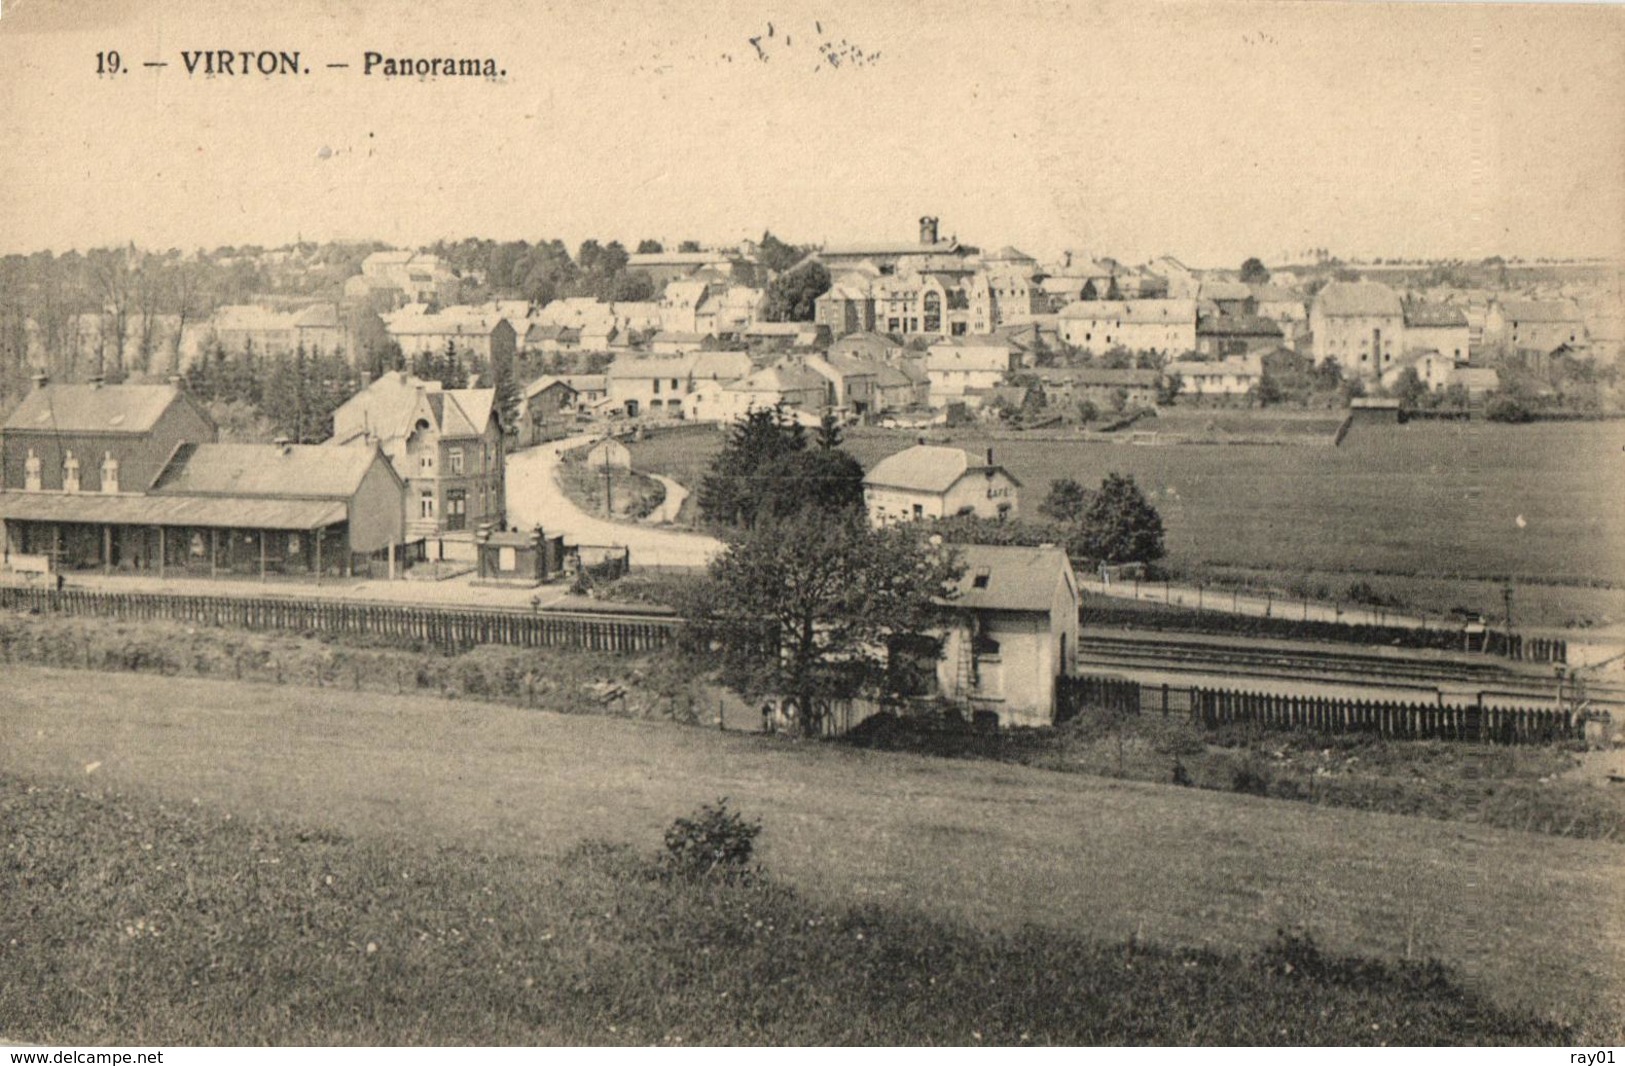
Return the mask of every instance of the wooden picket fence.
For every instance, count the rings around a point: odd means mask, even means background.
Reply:
[[[1120,678],[1082,677],[1063,679],[1056,720],[1061,723],[1089,708],[1119,714],[1155,714],[1186,716],[1206,730],[1239,723],[1270,729],[1339,733],[1374,733],[1388,739],[1433,739],[1518,744],[1584,739],[1586,715],[1569,709],[1486,706],[1481,700],[1470,706],[1446,706],[1430,703],[1297,696],[1212,688],[1144,685]]]
[[[362,635],[421,642],[453,651],[484,643],[526,647],[562,647],[630,654],[661,648],[673,639],[680,622],[675,616],[647,613],[447,607],[345,602],[336,600],[194,595],[16,587],[0,587],[0,609],[48,614],[100,616],[132,621],[155,620],[250,629]]]

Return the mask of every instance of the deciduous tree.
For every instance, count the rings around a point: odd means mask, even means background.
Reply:
[[[1147,500],[1133,478],[1113,472],[1107,475],[1083,515],[1081,536],[1076,545],[1076,553],[1097,561],[1111,563],[1153,563],[1165,555],[1163,523],[1159,514]]]
[[[771,696],[794,700],[803,732],[816,732],[825,702],[875,692],[884,684],[888,640],[925,631],[963,569],[952,546],[930,541],[926,528],[907,523],[880,530],[870,528],[860,515],[838,515],[808,508],[784,519],[764,521],[713,562],[704,585],[686,611],[694,634],[714,651],[723,683],[748,700]]]

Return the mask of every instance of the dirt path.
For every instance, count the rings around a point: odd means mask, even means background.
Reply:
[[[584,513],[570,501],[557,482],[555,471],[563,452],[594,441],[594,436],[582,435],[519,452],[509,456],[507,470],[507,501],[510,523],[525,529],[538,524],[549,534],[562,534],[572,543],[588,545],[621,545],[629,548],[634,569],[670,567],[701,568],[724,549],[721,542],[712,537],[608,521]]]

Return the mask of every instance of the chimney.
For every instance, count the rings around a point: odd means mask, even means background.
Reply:
[[[919,446],[924,446],[926,443],[926,438],[923,436],[918,436],[915,443]]]
[[[289,437],[280,436],[273,439],[273,444],[279,451],[284,456],[291,454],[292,448],[292,443]]]
[[[991,447],[986,450],[986,465],[990,467],[994,465],[994,453]]]
[[[49,382],[49,375],[42,369],[38,369],[30,376],[35,389],[43,389]]]
[[[88,383],[94,388],[100,388],[105,382],[105,375],[98,373],[88,378]]]
[[[938,237],[938,218],[931,216],[924,216],[919,220],[920,230],[920,244],[925,245],[933,245],[937,243]]]

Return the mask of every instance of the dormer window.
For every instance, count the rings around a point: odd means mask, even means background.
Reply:
[[[80,463],[70,450],[66,455],[63,468],[63,491],[71,493],[76,493],[80,491]]]
[[[102,493],[119,493],[119,461],[113,457],[110,452],[106,452],[100,468],[101,488]]]
[[[29,491],[42,491],[42,464],[34,449],[30,447],[25,462],[25,488]]]

